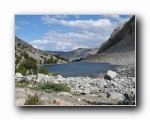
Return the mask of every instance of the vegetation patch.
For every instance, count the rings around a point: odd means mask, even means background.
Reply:
[[[43,74],[47,75],[45,74],[49,74],[48,68],[41,68],[40,70],[39,68],[39,73]]]
[[[37,95],[37,92],[34,96],[28,95],[28,99],[26,100],[25,105],[41,105],[42,101],[40,99]]]
[[[39,91],[51,92],[55,91],[56,92],[70,92],[70,88],[66,85],[68,84],[62,84],[48,83],[44,83],[42,84],[36,85],[38,86],[30,89],[34,90]]]
[[[58,76],[60,74],[58,73],[52,73],[52,76]]]

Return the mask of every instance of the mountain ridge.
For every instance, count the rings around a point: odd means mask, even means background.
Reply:
[[[31,57],[31,58],[36,60],[37,61],[37,65],[43,65],[48,63],[46,62],[50,59],[54,61],[53,62],[56,64],[60,64],[67,63],[66,61],[60,59],[55,56],[46,54],[45,52],[39,49],[34,48],[33,46],[27,43],[21,39],[16,36],[15,37],[15,62],[17,67],[22,62],[26,60]]]
[[[114,30],[110,36],[110,37],[107,41],[100,45],[100,47],[97,53],[94,55],[89,56],[82,60],[80,61],[85,62],[91,62],[108,63],[122,65],[135,64],[135,16],[131,16],[133,17],[128,21],[123,24],[123,26],[118,27],[115,29]]]
[[[90,55],[97,53],[98,49],[99,48],[90,49],[92,48],[78,48],[78,49],[71,51],[66,52],[62,51],[44,51],[47,53],[52,55],[56,55],[64,58],[70,60],[68,61],[73,61],[79,59],[84,58]]]

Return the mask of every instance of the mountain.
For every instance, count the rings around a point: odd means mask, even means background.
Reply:
[[[101,45],[97,53],[97,54],[89,56],[82,60],[82,61],[87,62],[94,62],[105,63],[118,64],[125,65],[130,64],[134,64],[135,62],[135,16],[134,16],[127,22],[125,22],[123,26],[119,27],[116,28],[112,33],[109,39]]]
[[[30,59],[31,60],[36,61],[37,65],[52,64],[58,64],[67,63],[67,62],[61,59],[56,57],[57,56],[50,55],[46,53],[45,52],[35,48],[31,45],[25,42],[19,38],[17,37],[15,37],[15,65],[18,66],[22,63],[25,62],[25,61]]]
[[[84,58],[90,55],[97,53],[98,49],[99,48],[92,49],[82,48],[78,48],[78,49],[71,51],[67,52],[59,51],[44,51],[47,53],[52,55],[56,55],[64,58],[69,60],[70,61],[76,60],[79,59]]]

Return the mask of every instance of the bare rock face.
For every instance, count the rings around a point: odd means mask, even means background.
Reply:
[[[124,23],[124,25],[120,27],[117,27],[112,33],[110,38],[100,46],[100,48],[98,52],[99,53],[105,52],[107,49],[111,48],[111,47],[119,42],[128,36],[135,31],[135,16],[133,16],[128,22]]]
[[[135,64],[135,16],[134,16],[127,22],[125,22],[123,26],[119,27],[116,28],[112,33],[109,39],[101,45],[97,54],[91,55],[83,59],[82,62],[92,62],[105,63],[109,63],[119,65],[124,65]]]

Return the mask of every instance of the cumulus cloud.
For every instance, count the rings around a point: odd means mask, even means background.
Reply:
[[[37,49],[39,48],[36,46],[32,46]]]
[[[69,51],[80,48],[92,48],[99,47],[101,43],[102,43],[107,40],[110,36],[113,30],[117,27],[121,25],[126,21],[130,19],[128,18],[130,17],[122,18],[118,15],[114,15],[102,16],[104,17],[96,20],[89,19],[91,20],[78,20],[80,19],[74,20],[68,20],[63,18],[67,18],[69,16],[47,16],[49,15],[41,17],[44,24],[58,24],[62,26],[68,27],[70,32],[65,32],[56,30],[54,31],[52,30],[46,33],[42,39],[33,40],[30,44],[34,45],[32,46],[36,46],[40,49],[41,48],[44,50],[48,50],[65,51]]]
[[[130,15],[127,16],[122,18],[122,17],[119,16],[121,15],[104,15],[103,18],[112,19],[116,20],[118,25],[119,26],[123,24],[125,22],[129,20],[132,16]]]
[[[60,24],[66,26],[74,27],[78,27],[79,28],[80,27],[86,29],[88,29],[90,27],[101,27],[106,26],[104,27],[109,26],[111,25],[111,21],[110,23],[109,19],[104,19],[94,20],[96,21],[92,20],[67,20],[69,21],[65,20],[59,20],[55,18],[48,16],[43,16],[42,19],[45,24]]]
[[[95,20],[89,19],[91,20],[69,20],[57,19],[56,17],[50,16],[46,15],[48,16],[43,16],[42,19],[43,23],[46,24],[58,24],[60,25],[69,27],[79,32],[88,31],[95,32],[93,33],[100,32],[102,33],[100,34],[105,34],[110,35],[114,29],[130,19],[130,17],[123,18],[118,15],[108,15],[102,16],[102,18]],[[114,19],[113,21],[109,19]]]
[[[89,35],[86,31],[85,34],[71,32],[67,33],[59,33],[55,31],[51,31],[46,33],[44,38],[40,40],[35,40],[29,43],[32,44],[34,46],[38,46],[38,48],[43,47],[45,51],[46,50],[56,50],[56,51],[60,50],[65,51],[69,51],[80,48],[92,48],[99,47],[100,44],[106,40],[104,39],[108,39],[109,36],[102,36],[99,34],[89,33]]]

